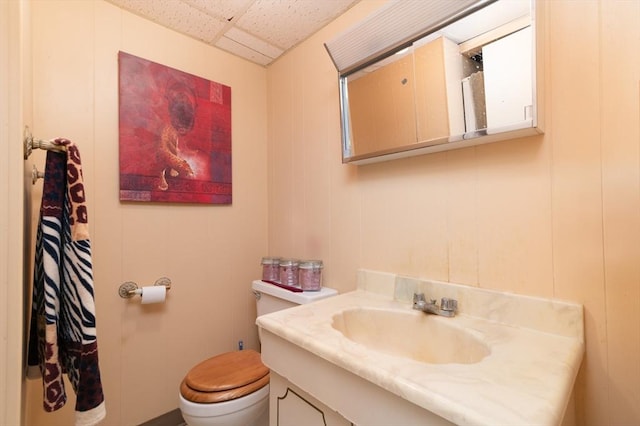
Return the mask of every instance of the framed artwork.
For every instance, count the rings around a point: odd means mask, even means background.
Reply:
[[[119,52],[119,141],[120,201],[221,204],[232,204],[231,124],[231,87],[140,58],[124,52]]]

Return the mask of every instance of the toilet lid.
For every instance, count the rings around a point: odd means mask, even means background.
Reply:
[[[259,353],[253,350],[245,350],[225,353],[208,359],[198,364],[188,372],[181,385],[181,394],[187,399],[194,402],[219,402],[238,398],[253,392],[269,383],[269,370],[261,361]]]

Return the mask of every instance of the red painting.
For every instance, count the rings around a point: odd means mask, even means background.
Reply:
[[[149,61],[123,52],[119,52],[119,132],[120,200],[125,201],[231,204],[232,198],[231,141],[231,88],[227,86]]]

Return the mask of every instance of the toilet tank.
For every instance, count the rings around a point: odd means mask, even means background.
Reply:
[[[252,284],[252,288],[256,296],[257,312],[258,316],[266,314],[299,305],[308,303],[337,295],[337,291],[334,289],[323,287],[318,291],[293,292],[259,280],[255,280]]]

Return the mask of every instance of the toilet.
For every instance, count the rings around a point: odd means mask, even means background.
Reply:
[[[179,408],[186,423],[191,426],[221,425],[228,426],[268,426],[269,369],[261,362],[259,353],[253,350],[240,350],[217,355],[200,362],[187,373],[180,386],[179,399]],[[256,279],[251,285],[256,298],[258,316],[337,295],[337,290],[324,287],[317,291],[293,292]]]

